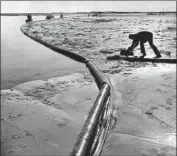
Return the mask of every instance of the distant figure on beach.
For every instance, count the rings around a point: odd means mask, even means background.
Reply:
[[[27,22],[25,23],[33,21],[32,18],[31,14],[29,14],[28,12],[27,17],[27,18],[25,22]]]
[[[60,18],[63,18],[63,14],[62,15],[61,13]]]
[[[49,13],[46,17],[46,19],[50,19],[54,18],[54,15],[50,14]]]
[[[153,39],[153,34],[150,32],[146,31],[142,31],[140,32],[135,34],[131,34],[129,35],[129,39],[132,39],[133,40],[132,45],[128,48],[127,53],[131,55],[133,55],[132,50],[133,52],[133,49],[137,47],[140,41],[141,54],[142,53],[143,55],[139,58],[144,58],[146,55],[145,46],[144,48],[144,43],[146,43],[148,41],[156,56],[156,57],[153,58],[160,58],[161,56],[160,52],[159,51],[155,45],[154,46]]]

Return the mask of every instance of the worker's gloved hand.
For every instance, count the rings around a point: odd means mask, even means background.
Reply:
[[[128,56],[133,56],[134,55],[133,52],[128,52]]]
[[[133,56],[134,55],[131,49],[130,50],[130,46],[127,50],[127,55],[129,56]]]
[[[120,52],[120,55],[124,55],[127,56],[127,50],[126,49],[122,49]]]
[[[130,56],[133,56],[133,53],[130,49],[130,48],[126,49],[122,49],[120,53],[120,55],[128,56],[132,55]]]

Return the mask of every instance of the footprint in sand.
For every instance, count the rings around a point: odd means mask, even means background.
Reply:
[[[161,84],[161,86],[168,87],[170,87],[170,85],[166,84]]]
[[[134,80],[132,81],[136,81],[141,78],[140,77],[136,76],[132,78]]]
[[[153,111],[152,110],[148,110],[144,113],[148,115],[153,115]]]
[[[169,93],[166,91],[164,91],[158,88],[159,89],[156,89],[157,92],[164,93]]]
[[[169,74],[162,74],[162,75],[164,78],[164,80],[167,80],[172,78],[173,77]]]
[[[160,109],[158,107],[151,107],[151,111],[152,110]]]
[[[165,154],[161,153],[163,154],[158,154],[155,156],[168,156],[164,153]]]
[[[129,88],[126,93],[129,95],[130,94],[135,90],[133,88]]]
[[[166,147],[162,147],[161,150],[167,152],[168,152],[169,148],[168,146]]]
[[[57,127],[61,128],[66,126],[68,124],[64,123],[59,123],[61,124],[57,124]]]
[[[172,99],[168,98],[166,101],[168,105],[172,105]]]
[[[62,128],[66,126],[67,126],[67,119],[64,119],[64,121],[60,123],[57,124],[57,127]]]
[[[156,154],[157,154],[158,151],[156,150],[158,149],[152,148],[148,150],[151,155]]]
[[[164,109],[168,110],[171,110],[171,107],[167,107]]]

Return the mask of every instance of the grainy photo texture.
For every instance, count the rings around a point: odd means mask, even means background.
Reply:
[[[1,156],[8,156],[52,156],[56,155],[67,156],[176,156],[176,34],[176,1],[1,1]]]

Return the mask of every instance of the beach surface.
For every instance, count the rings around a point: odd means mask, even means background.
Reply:
[[[91,107],[94,102],[98,93],[98,90],[95,84],[90,81],[85,75],[77,73],[70,75],[56,78],[52,78],[45,81],[41,80],[29,82],[19,85],[17,87],[7,90],[1,90],[1,133],[2,131],[1,140],[1,155],[69,155],[74,144],[88,114]]]
[[[118,74],[111,77],[111,81],[114,87],[115,99],[116,99],[114,103],[115,107],[115,124],[109,132],[106,143],[103,149],[103,155],[114,155],[118,156],[127,155],[136,155],[140,156],[144,155],[151,156],[149,155],[158,156],[162,155],[167,156],[176,155],[176,65],[157,65],[157,67],[146,67],[138,69],[131,74],[126,77],[122,76]]]
[[[172,156],[176,155],[176,64],[170,64],[144,63],[120,61],[107,61],[106,56],[117,54],[122,48],[126,48],[132,43],[127,39],[128,34],[143,30],[148,30],[154,32],[154,41],[164,57],[169,58],[176,58],[176,16],[135,16],[103,17],[99,18],[95,17],[75,17],[30,23],[23,26],[22,29],[31,35],[38,37],[59,47],[81,55],[93,61],[110,81],[113,88],[114,110],[114,123],[108,134],[102,153],[102,155],[117,155],[121,156],[126,155],[146,155],[159,156],[165,155]],[[99,91],[91,75],[83,72],[60,77],[52,78],[45,80],[40,80],[23,83],[11,89],[5,90],[1,90],[1,151],[1,155],[69,155],[87,116],[97,96]],[[146,45],[147,55],[152,56],[154,55],[148,44]],[[140,55],[139,48],[137,48],[134,54]]]

